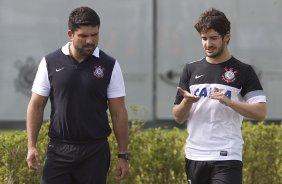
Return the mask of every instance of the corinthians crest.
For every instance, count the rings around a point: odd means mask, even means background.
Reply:
[[[222,78],[225,82],[230,83],[235,81],[236,79],[236,78],[235,74],[239,72],[236,70],[234,72],[233,68],[229,68],[229,69],[226,67],[224,68],[225,72],[222,76]]]
[[[102,66],[95,66],[94,73],[93,71],[94,76],[96,76],[98,78],[103,78],[104,76],[104,71],[103,73],[104,69]]]
[[[31,57],[29,57],[24,61],[18,60],[14,62],[15,66],[18,71],[18,75],[17,76],[14,80],[14,83],[16,91],[28,96],[31,94],[31,90],[33,82],[34,79],[37,71],[38,63],[36,63],[35,59]]]

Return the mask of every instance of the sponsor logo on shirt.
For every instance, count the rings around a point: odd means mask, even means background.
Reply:
[[[93,73],[95,77],[99,78],[103,78],[104,76],[104,68],[101,66],[95,66],[94,68],[94,72]]]
[[[229,68],[229,69],[226,67],[224,68],[225,72],[222,76],[222,78],[225,82],[230,83],[235,81],[236,79],[236,78],[235,74],[239,72],[238,71],[234,71],[233,68]]]
[[[195,90],[194,95],[197,96],[202,97],[206,97],[210,94],[216,91],[216,92],[220,92],[224,94],[224,95],[230,99],[231,99],[231,91],[229,90],[225,90],[221,88],[209,88],[205,87],[203,88],[199,88]]]

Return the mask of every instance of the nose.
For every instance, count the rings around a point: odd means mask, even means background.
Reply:
[[[87,45],[88,44],[92,44],[95,43],[95,39],[92,37],[87,37],[86,40]]]
[[[208,47],[212,46],[212,41],[209,39],[207,39],[206,42],[206,46]]]
[[[86,43],[89,44],[93,44],[93,39],[88,38],[87,40],[86,38]]]

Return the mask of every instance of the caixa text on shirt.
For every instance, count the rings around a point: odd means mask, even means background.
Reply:
[[[220,92],[224,94],[224,95],[230,99],[231,99],[231,91],[229,90],[227,90],[219,88],[209,88],[203,87],[205,88],[197,88],[194,92],[194,96],[205,97],[206,97],[210,94],[214,92]]]

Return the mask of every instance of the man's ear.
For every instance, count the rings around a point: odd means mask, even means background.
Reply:
[[[228,41],[226,42],[229,43],[231,36],[230,31],[229,31],[225,34],[224,39]]]
[[[68,35],[70,39],[71,41],[73,37],[73,32],[70,30],[68,30]]]

